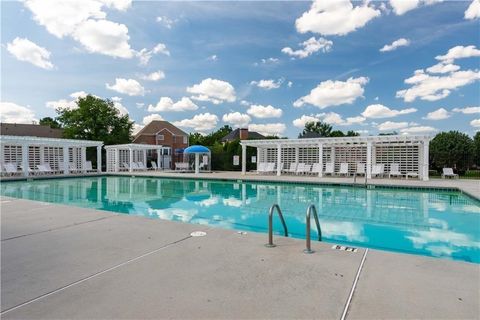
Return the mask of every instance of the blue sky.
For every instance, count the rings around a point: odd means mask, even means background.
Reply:
[[[289,1],[267,2],[176,2],[114,0],[54,1],[27,0],[23,2],[1,2],[1,24],[1,121],[30,122],[45,116],[55,116],[55,107],[74,107],[75,99],[88,93],[113,100],[121,112],[128,112],[139,128],[152,119],[164,119],[173,122],[188,132],[197,131],[207,133],[225,124],[244,127],[267,134],[296,137],[306,121],[317,119],[331,123],[337,130],[353,130],[372,135],[394,131],[406,134],[432,134],[444,130],[459,130],[472,135],[480,129],[479,66],[479,41],[480,1],[393,0],[385,2],[351,2],[347,0],[310,2]]]

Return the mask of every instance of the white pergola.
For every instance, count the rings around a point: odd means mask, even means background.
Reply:
[[[111,145],[105,146],[106,152],[106,172],[119,172],[122,168],[123,163],[128,163],[128,169],[131,173],[133,170],[132,163],[142,162],[146,167],[147,163],[147,151],[152,150],[156,150],[159,159],[162,152],[165,148],[169,149],[171,148],[160,145],[138,144],[121,144],[117,145]]]
[[[102,154],[101,149],[103,145],[103,141],[64,139],[25,136],[18,136],[2,135],[0,138],[0,163],[4,164],[9,163],[15,164],[17,168],[21,168],[23,175],[28,176],[32,169],[35,170],[38,165],[47,164],[56,172],[63,171],[64,174],[68,174],[73,170],[76,172],[87,172],[86,163],[86,147],[97,147],[97,172],[101,172]]]
[[[257,147],[257,163],[266,162],[274,162],[276,166],[276,175],[282,175],[281,164],[285,167],[292,163],[320,164],[321,169],[318,175],[322,178],[326,163],[334,163],[336,172],[341,163],[349,163],[349,173],[354,174],[358,163],[366,164],[366,178],[372,178],[372,167],[376,164],[383,164],[387,173],[393,163],[398,164],[401,172],[415,174],[422,180],[428,180],[429,160],[429,146],[430,136],[422,135],[386,135],[384,136],[370,136],[319,138],[248,140],[242,140],[242,174],[246,173],[246,147]]]

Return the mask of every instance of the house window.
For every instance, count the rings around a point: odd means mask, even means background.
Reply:
[[[186,144],[188,143],[188,140],[187,136],[183,136],[183,143]]]
[[[164,135],[157,135],[157,140],[163,141],[164,139]]]

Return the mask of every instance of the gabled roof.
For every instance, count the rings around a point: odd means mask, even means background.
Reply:
[[[221,142],[232,141],[238,139],[240,139],[240,129],[238,128],[232,131],[221,139]],[[261,135],[260,133],[251,131],[248,131],[248,139],[265,139],[265,136]]]
[[[182,130],[170,123],[171,122],[160,120],[153,120],[138,132],[135,136],[134,141],[140,136],[143,135],[155,135],[159,132],[165,129],[171,132],[172,134],[182,136],[188,136],[188,134]]]
[[[0,135],[23,136],[43,137],[48,138],[62,138],[63,134],[63,129],[54,129],[50,128],[50,126],[34,124],[27,124],[5,123],[0,123]]]

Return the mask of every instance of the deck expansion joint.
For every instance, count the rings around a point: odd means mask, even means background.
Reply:
[[[360,263],[351,289],[348,297],[341,317],[340,320],[345,320],[347,316],[352,299],[359,279],[361,273],[363,269],[363,266],[365,262],[369,249],[367,248],[364,253],[362,259]]]

